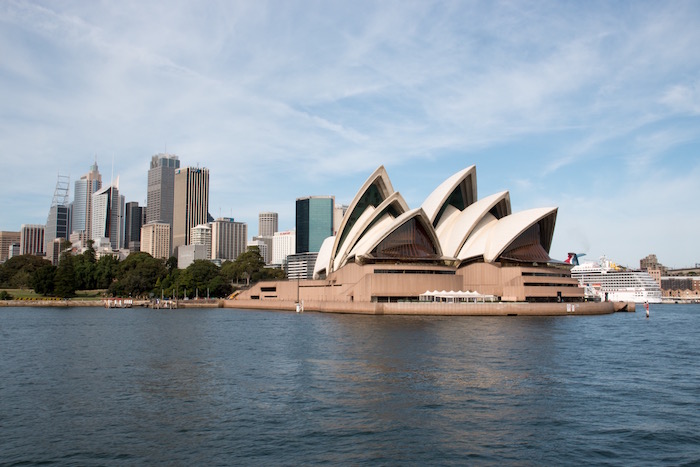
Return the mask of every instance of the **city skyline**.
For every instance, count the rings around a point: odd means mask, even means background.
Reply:
[[[222,5],[204,8],[192,1],[166,5],[131,3],[96,5],[13,1],[0,4],[0,46],[3,52],[0,94],[5,111],[0,118],[6,179],[0,187],[0,231],[19,231],[21,225],[45,223],[57,174],[70,174],[72,186],[96,159],[106,185],[119,174],[125,199],[145,206],[149,160],[157,153],[178,154],[183,166],[207,166],[211,174],[209,211],[213,217],[231,217],[248,224],[254,237],[259,212],[278,212],[281,231],[294,227],[294,202],[302,196],[332,195],[338,204],[347,203],[374,168],[384,164],[409,204],[419,206],[435,184],[447,175],[475,163],[479,168],[479,197],[509,188],[517,211],[543,205],[560,207],[550,256],[562,260],[570,250],[594,259],[604,253],[619,264],[636,267],[640,259],[653,252],[663,264],[682,268],[700,261],[694,234],[700,227],[695,201],[700,195],[700,124],[700,58],[694,51],[699,35],[700,5],[693,2],[649,3],[536,4],[411,2],[315,5],[310,13],[306,3]],[[20,174],[32,173],[32,183],[26,183]]]

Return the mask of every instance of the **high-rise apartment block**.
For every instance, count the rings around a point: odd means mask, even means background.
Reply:
[[[205,258],[201,259],[211,259],[211,252],[212,236],[211,227],[205,224],[201,224],[196,226],[191,229],[190,238],[190,245],[205,245]]]
[[[20,254],[23,255],[27,254],[44,256],[44,246],[45,226],[36,224],[22,224],[20,232]]]
[[[234,260],[246,250],[247,240],[247,224],[242,222],[235,222],[233,218],[218,218],[211,223],[212,249],[212,259],[227,260]]]
[[[274,233],[278,231],[278,213],[274,212],[260,212],[259,215],[259,220],[258,237],[272,237]]]
[[[125,214],[125,221],[123,247],[132,252],[140,251],[140,242],[141,228],[144,223],[145,208],[139,206],[137,202],[126,203]]]
[[[284,266],[287,262],[287,256],[295,254],[296,240],[296,231],[292,230],[287,230],[289,231],[276,232],[273,237],[272,248],[272,255],[271,264],[275,265]]]
[[[161,153],[152,157],[148,174],[147,200],[146,213],[146,223],[158,221],[167,223],[172,225],[173,217],[174,184],[175,172],[180,166],[179,156]]]
[[[100,189],[102,185],[101,177],[96,161],[90,168],[90,171],[75,182],[74,189],[74,199],[72,211],[72,232],[84,232],[88,238],[91,235],[92,207],[92,195]]]
[[[188,167],[176,169],[175,174],[173,216],[173,248],[190,244],[190,233],[192,228],[200,224],[206,224],[208,220],[209,174],[209,170],[205,168]]]
[[[311,252],[319,252],[321,245],[326,238],[333,235],[334,201],[334,196],[312,196],[296,199],[296,254]]]
[[[20,244],[20,232],[6,231],[0,231],[0,264],[10,258],[10,249],[13,244]]]
[[[119,194],[118,185],[118,179],[115,184],[102,188],[93,194],[91,232],[91,239],[95,240],[105,238],[109,238],[112,249],[115,250],[121,249],[124,235],[124,228],[123,224],[125,197]]]
[[[170,225],[163,222],[153,222],[142,226],[140,237],[140,251],[148,253],[155,258],[168,259],[170,255],[170,240],[171,236],[170,231]]]

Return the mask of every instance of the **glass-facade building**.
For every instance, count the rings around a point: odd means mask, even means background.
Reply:
[[[334,196],[312,196],[296,199],[296,253],[319,252],[321,245],[326,238],[333,235]]]
[[[123,247],[128,249],[133,252],[140,251],[140,243],[141,227],[143,226],[144,214],[145,208],[138,205],[138,202],[131,202],[126,203],[125,212],[125,223]]]
[[[58,264],[58,258],[61,252],[56,250],[54,240],[59,239],[64,240],[68,240],[70,233],[70,211],[69,206],[61,205],[53,205],[50,209],[46,224],[44,241],[45,245],[44,250],[46,254],[46,258],[55,265]]]
[[[83,232],[90,237],[91,231],[92,210],[91,212],[92,195],[100,189],[102,185],[101,177],[96,161],[90,168],[90,172],[82,176],[81,179],[75,181],[73,208],[71,212],[72,218],[72,232]]]

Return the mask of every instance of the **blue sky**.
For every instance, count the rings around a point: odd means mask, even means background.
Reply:
[[[565,259],[567,251],[584,252],[594,258],[604,254],[619,263],[637,267],[640,258],[654,252],[665,265],[680,267],[700,263],[700,151],[700,2],[571,2],[289,1],[52,2],[4,0],[0,5],[0,155],[5,177],[0,185],[0,230],[18,230],[23,223],[45,223],[58,173],[77,180],[96,158],[105,180],[114,172],[128,201],[145,202],[148,164],[152,155],[166,150],[179,156],[183,164],[210,168],[210,212],[248,222],[251,235],[257,231],[257,214],[262,211],[279,211],[281,230],[294,227],[294,199],[302,196],[331,194],[346,205],[376,166],[385,165],[394,186],[416,208],[440,182],[462,168],[476,163],[479,197],[509,189],[513,210],[559,206],[552,256]]]

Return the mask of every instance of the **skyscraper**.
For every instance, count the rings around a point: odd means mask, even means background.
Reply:
[[[211,247],[212,239],[211,234],[212,234],[210,226],[205,224],[201,224],[196,226],[191,229],[190,238],[191,239],[190,244],[193,245],[204,245],[206,252],[206,259],[211,259]]]
[[[30,254],[43,256],[44,252],[44,243],[45,225],[23,224],[20,231],[20,255]]]
[[[175,170],[173,214],[173,249],[183,245],[190,245],[190,232],[192,228],[200,224],[206,224],[208,220],[209,173],[206,168],[187,167]]]
[[[98,169],[96,161],[90,168],[90,171],[75,182],[73,209],[72,210],[72,232],[84,232],[89,239],[91,232],[92,210],[92,195],[101,188],[102,184],[101,176]]]
[[[295,254],[296,238],[296,233],[293,229],[288,231],[278,232],[277,231],[273,237],[272,252],[272,258],[271,263],[275,265],[280,265],[282,266],[286,264],[288,256]]]
[[[258,237],[272,237],[274,233],[278,231],[278,213],[274,212],[260,212],[259,215],[259,222]]]
[[[58,263],[60,251],[56,251],[60,246],[63,240],[68,240],[71,231],[70,226],[70,208],[68,203],[70,182],[68,176],[64,176],[58,175],[58,178],[52,202],[47,219],[45,230],[44,243],[44,250],[46,254],[46,258],[55,265]],[[59,238],[60,242],[53,242]]]
[[[212,259],[227,260],[234,260],[241,254],[246,251],[247,241],[247,224],[242,222],[235,222],[233,218],[222,218],[217,219],[211,223],[212,245]]]
[[[180,162],[177,155],[160,153],[152,157],[148,174],[147,200],[146,215],[146,223],[158,221],[167,223],[172,225],[173,219],[174,182],[175,172],[180,166]]]
[[[140,242],[141,228],[143,224],[143,212],[145,208],[139,207],[138,202],[131,202],[126,203],[124,236],[123,247],[128,249],[133,252],[140,251]]]
[[[334,196],[311,196],[296,199],[296,254],[311,252],[319,252],[321,245],[326,238],[333,235]]]
[[[122,248],[124,232],[124,205],[125,198],[119,194],[118,186],[119,182],[117,178],[116,183],[101,189],[93,194],[91,232],[91,239],[109,238],[112,249],[117,250]]]
[[[148,253],[155,258],[168,259],[170,255],[170,225],[165,223],[154,222],[144,225],[141,229],[140,251]]]

